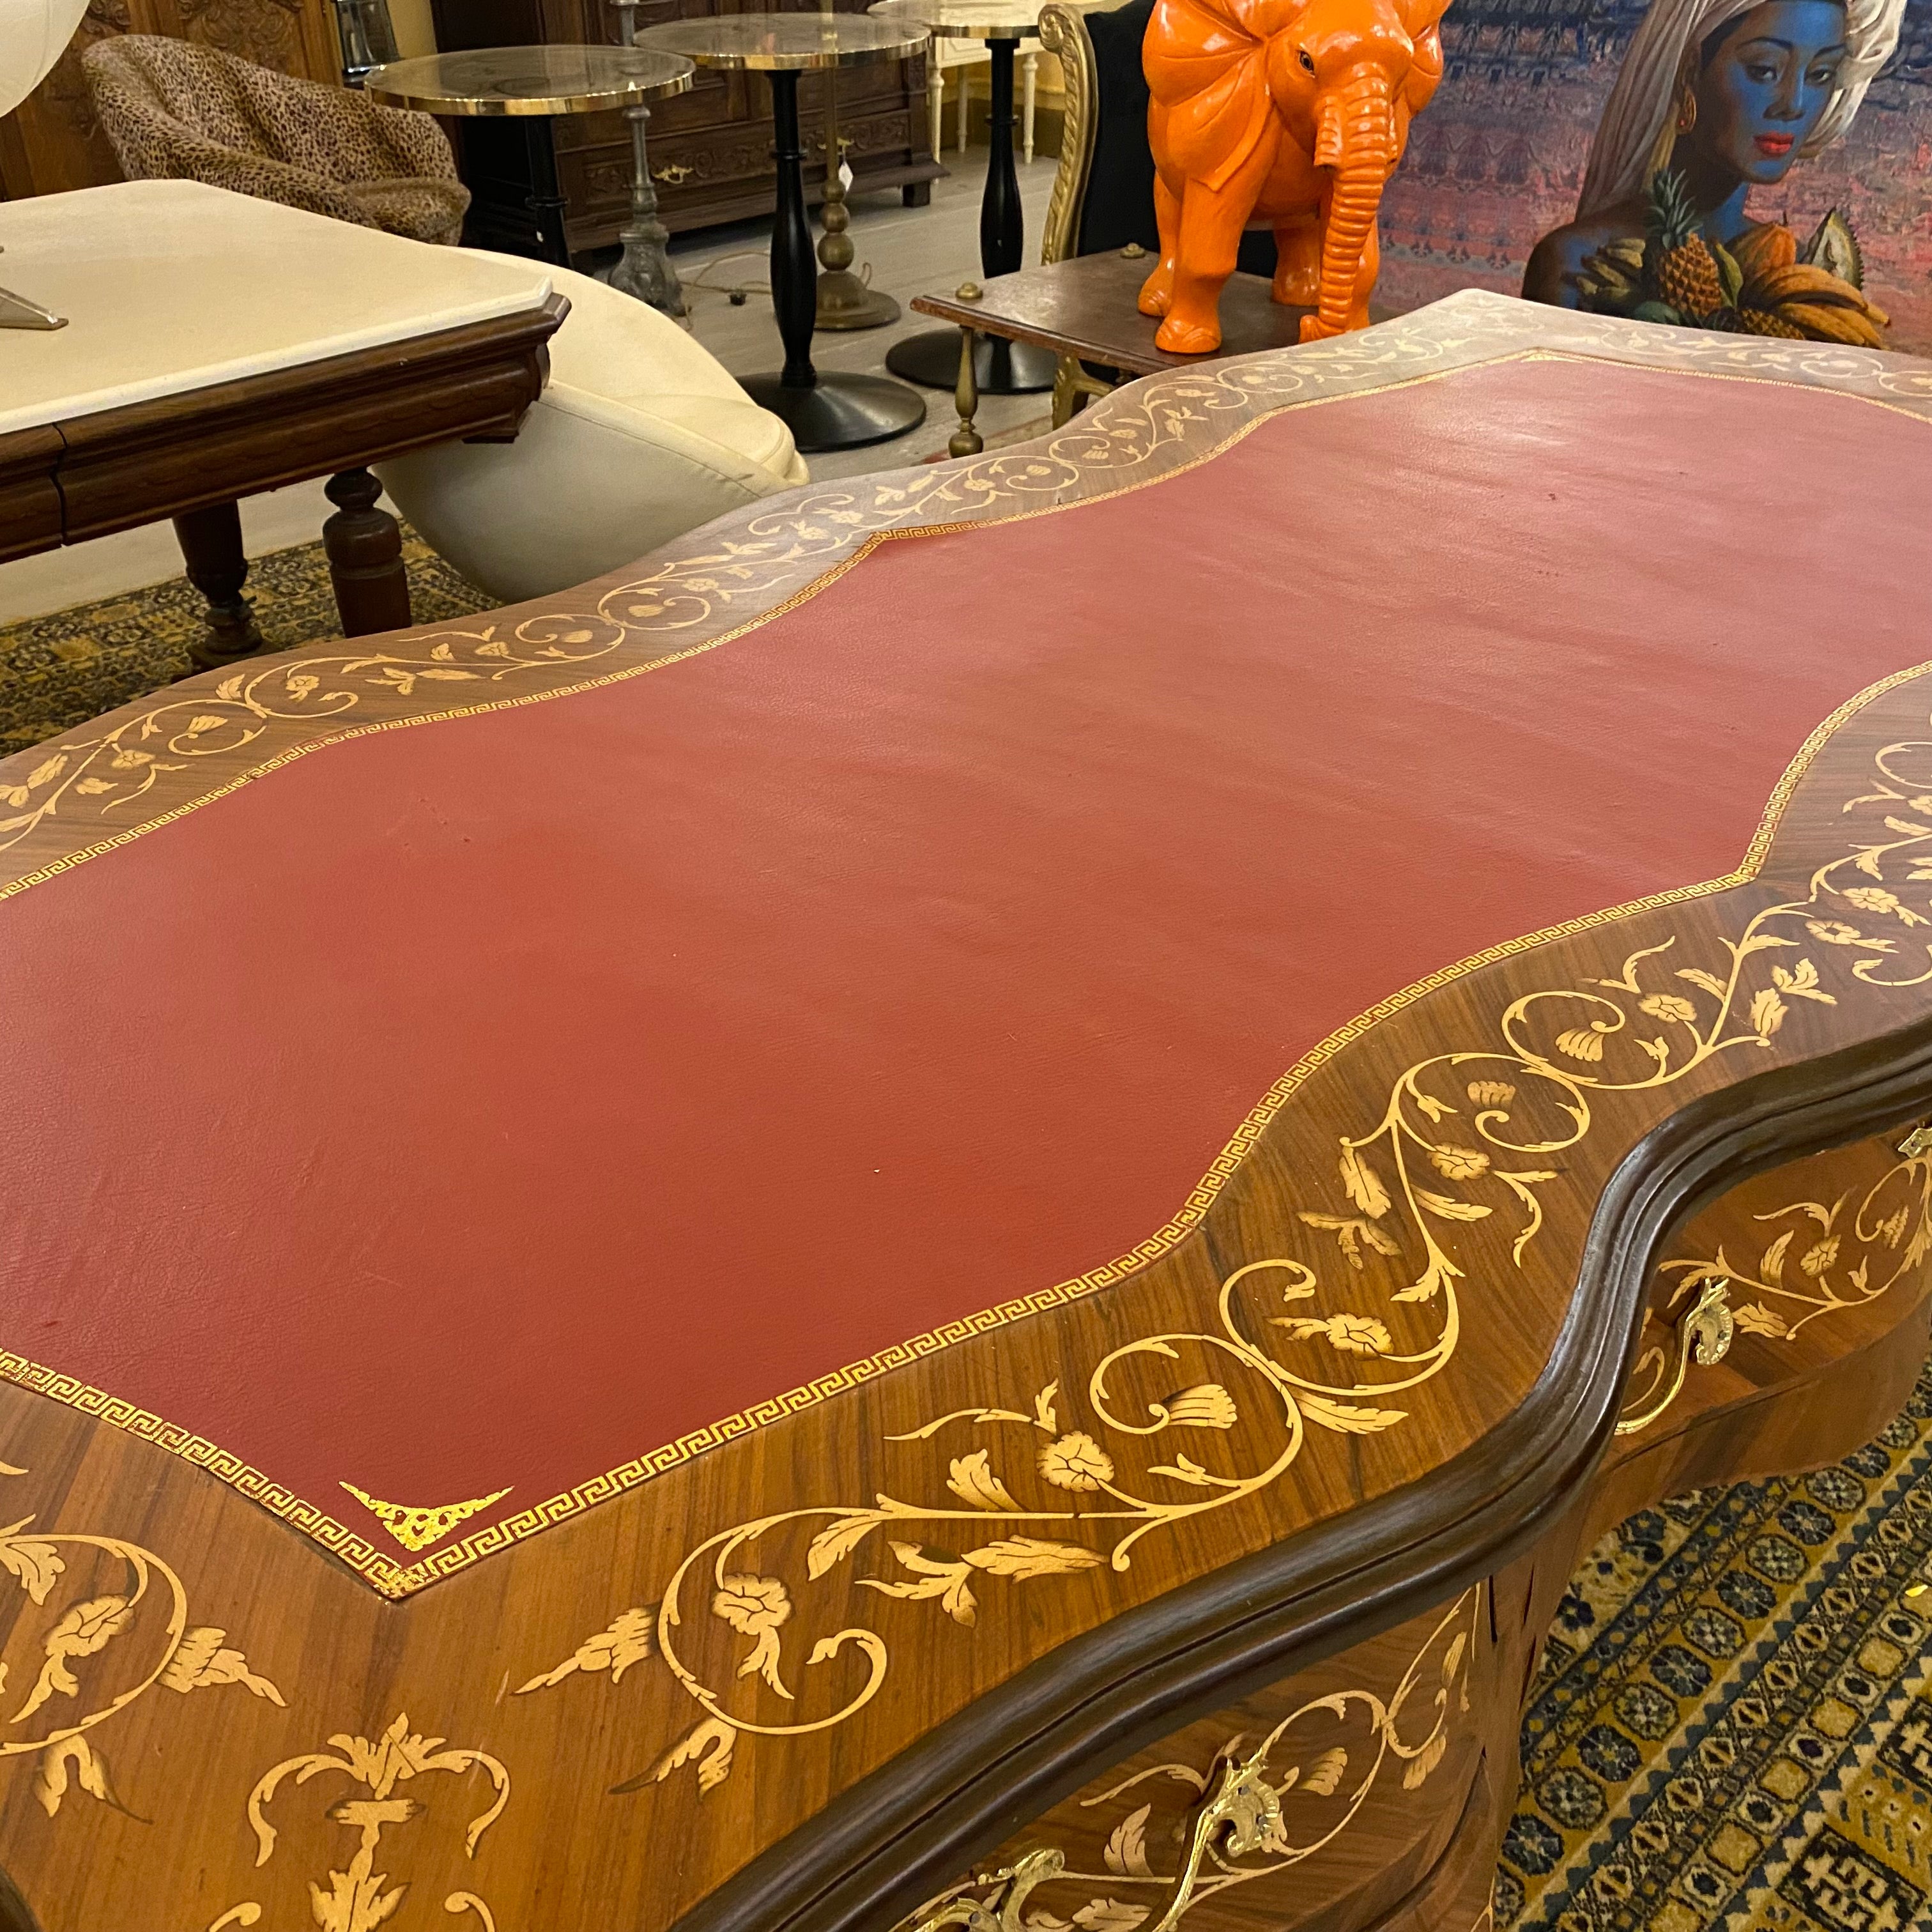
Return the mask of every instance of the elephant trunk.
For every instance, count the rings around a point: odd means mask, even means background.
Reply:
[[[1397,159],[1394,113],[1389,76],[1378,64],[1359,67],[1340,84],[1324,93],[1318,112],[1315,164],[1335,171],[1321,265],[1318,312],[1324,333],[1340,333],[1349,326],[1365,252],[1372,238],[1384,188]]]

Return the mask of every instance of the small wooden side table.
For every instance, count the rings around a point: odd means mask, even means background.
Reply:
[[[963,286],[950,295],[925,294],[913,299],[912,309],[954,323],[962,332],[956,398],[961,425],[948,446],[953,455],[976,454],[984,446],[974,426],[985,358],[974,346],[991,338],[1050,352],[1058,358],[1054,386],[1054,422],[1058,427],[1070,418],[1079,396],[1105,394],[1116,386],[1082,368],[1088,362],[1120,372],[1120,380],[1218,362],[1232,356],[1296,346],[1303,309],[1275,304],[1268,278],[1238,273],[1230,278],[1222,296],[1222,343],[1220,350],[1205,356],[1175,356],[1154,346],[1158,320],[1140,314],[1136,300],[1151,261],[1146,252],[1132,246],[1126,250],[1078,257]]]

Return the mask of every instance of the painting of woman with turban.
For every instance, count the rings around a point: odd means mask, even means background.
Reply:
[[[1882,346],[1887,317],[1862,292],[1862,260],[1849,224],[1827,210],[1804,240],[1778,222],[1753,220],[1746,209],[1753,189],[1769,189],[1843,136],[1898,41],[1905,0],[1654,0],[1629,46],[1596,132],[1574,220],[1542,237],[1528,262],[1522,292],[1531,299],[1648,320],[1742,332]]]

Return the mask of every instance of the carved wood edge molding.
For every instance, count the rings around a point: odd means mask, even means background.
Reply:
[[[0,475],[33,472],[58,481],[65,541],[95,536],[317,474],[317,465],[393,455],[446,438],[452,419],[461,434],[477,425],[511,434],[541,390],[548,371],[548,342],[569,310],[568,298],[554,292],[536,308],[412,338],[64,420],[44,427],[0,435]]]
[[[1693,1104],[1627,1160],[1604,1201],[1562,1342],[1531,1396],[1480,1442],[1404,1489],[1076,1636],[852,1786],[808,1823],[769,1848],[676,1923],[676,1932],[713,1932],[754,1922],[763,1932],[884,1932],[963,1867],[984,1856],[1023,1822],[1077,1791],[1096,1763],[1117,1762],[1180,1726],[1394,1626],[1415,1609],[1490,1576],[1534,1543],[1548,1512],[1586,1482],[1612,1431],[1642,1328],[1648,1279],[1672,1232],[1735,1180],[1916,1118],[1932,1096],[1932,1018],[1883,1043],[1774,1072]]]

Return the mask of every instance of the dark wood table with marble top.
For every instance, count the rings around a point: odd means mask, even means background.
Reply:
[[[339,616],[348,635],[406,626],[412,615],[400,532],[370,464],[446,441],[511,442],[548,377],[548,344],[569,308],[540,266],[425,244],[194,181],[144,179],[0,203],[0,239],[13,277],[64,317],[57,328],[7,333],[5,382],[0,388],[0,561],[172,519],[189,578],[208,601],[207,630],[190,647],[196,665],[212,669],[266,649],[250,613],[238,500],[293,483],[321,478],[334,510],[320,527]]]
[[[1932,1100],[1932,368],[1881,355],[1594,321],[1469,293],[1356,337],[1148,379],[1016,450],[804,488],[573,592],[453,625],[310,646],[190,680],[2,764],[0,1251],[0,1925],[58,1932],[670,1931],[1239,1932],[1261,1926],[1463,1932],[1484,1924],[1532,1660],[1576,1554],[1599,1528],[1672,1491],[1836,1458],[1895,1413],[1925,1353]]]

